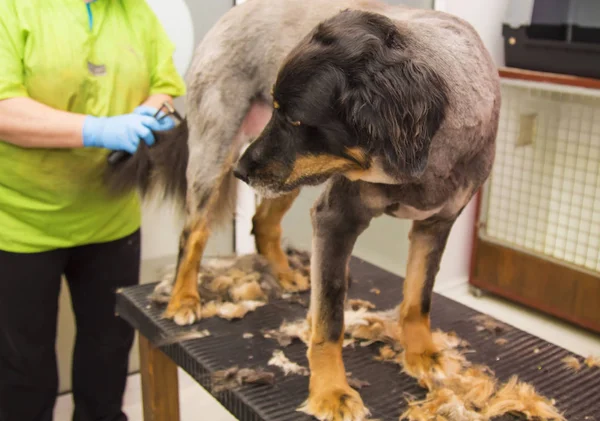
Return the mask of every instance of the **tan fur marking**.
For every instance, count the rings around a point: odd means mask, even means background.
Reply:
[[[342,336],[337,343],[329,342],[318,343],[319,336],[323,337],[322,328],[315,328],[308,355],[310,365],[313,379],[311,379],[312,387],[317,390],[332,386],[343,388],[347,386],[346,375],[342,358]]]
[[[265,198],[258,207],[253,219],[253,230],[257,251],[266,258],[272,264],[276,271],[282,286],[287,290],[304,290],[308,288],[308,280],[298,273],[293,272],[290,268],[287,257],[281,246],[281,236],[282,232],[281,221],[301,191],[297,189],[289,194],[275,198]]]
[[[354,147],[352,148],[346,148],[345,150],[346,154],[347,154],[353,158],[358,162],[364,167],[367,168],[370,164],[370,158],[362,148]]]
[[[402,344],[406,351],[407,357],[411,354],[420,355],[424,354],[429,355],[435,353],[436,349],[433,342],[430,327],[430,321],[428,316],[424,316],[421,311],[422,293],[425,282],[427,266],[427,257],[432,249],[431,238],[427,236],[416,234],[411,231],[407,271],[406,279],[404,283],[404,297],[400,309],[400,323],[402,330]]]
[[[184,248],[185,254],[182,258],[170,301],[165,312],[165,317],[174,318],[178,324],[188,324],[201,317],[201,313],[200,298],[197,285],[199,265],[205,246],[210,234],[207,223],[206,218],[200,218],[193,226]]]
[[[363,420],[369,412],[364,405],[358,392],[349,386],[342,357],[342,350],[343,334],[338,342],[320,342],[319,339],[325,339],[324,326],[317,323],[313,328],[313,335],[309,348],[308,355],[310,370],[309,396],[307,400],[299,410],[315,417],[320,420],[343,421],[348,420]]]
[[[286,181],[288,183],[293,183],[304,177],[315,175],[331,174],[348,171],[353,169],[357,171],[360,167],[354,162],[344,158],[326,154],[321,155],[316,155],[302,156],[296,159],[293,170]]]
[[[398,180],[396,180],[390,176],[383,170],[383,166],[379,160],[376,159],[372,161],[365,161],[365,165],[361,168],[355,168],[345,172],[344,176],[352,181],[362,180],[367,182],[387,184],[398,184]]]

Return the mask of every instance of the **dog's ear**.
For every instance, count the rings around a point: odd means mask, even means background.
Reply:
[[[426,63],[415,60],[411,53],[407,52],[396,28],[392,28],[381,40],[380,48],[366,57],[361,71],[352,72],[341,95],[347,119],[358,132],[369,138],[372,150],[383,157],[388,168],[415,177],[423,173],[427,165],[432,137],[436,133],[444,118],[447,105],[447,88],[442,78]]]

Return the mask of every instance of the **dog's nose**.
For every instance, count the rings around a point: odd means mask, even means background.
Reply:
[[[242,165],[241,166],[239,162],[235,167],[233,171],[234,176],[244,182],[244,183],[248,183],[248,172],[244,165]]]

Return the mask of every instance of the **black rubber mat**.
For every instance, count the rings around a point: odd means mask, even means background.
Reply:
[[[284,377],[280,369],[266,365],[275,349],[281,349],[275,340],[262,338],[261,329],[277,329],[284,320],[292,321],[305,316],[306,309],[299,305],[275,301],[247,315],[244,319],[232,322],[216,318],[199,321],[193,328],[210,330],[211,336],[176,344],[165,345],[160,348],[206,389],[211,391],[211,373],[236,365],[242,368],[265,368],[276,373],[275,385],[246,385],[234,391],[219,392],[214,395],[234,416],[243,421],[267,420],[272,421],[313,421],[311,417],[294,411],[306,397],[309,377],[294,375]],[[569,421],[600,421],[600,369],[584,367],[578,372],[568,369],[560,359],[574,354],[515,328],[511,327],[498,336],[485,330],[478,331],[472,318],[480,313],[435,293],[432,308],[432,327],[455,332],[470,343],[475,352],[467,355],[470,361],[487,365],[493,370],[500,381],[504,382],[512,375],[518,375],[520,380],[531,383],[542,395],[556,400],[556,405]],[[421,399],[427,392],[418,386],[414,379],[400,372],[400,367],[373,361],[379,346],[368,347],[345,348],[344,353],[346,368],[357,379],[368,381],[371,385],[360,390],[361,396],[375,418],[385,421],[397,421],[406,408],[405,393]],[[147,298],[156,284],[147,284],[124,289],[117,299],[117,313],[152,341],[160,337],[191,329],[177,327],[173,322],[159,318],[164,307],[151,303]],[[354,281],[348,297],[367,299],[377,305],[378,311],[395,307],[402,300],[402,279],[355,257],[350,264]],[[305,344],[296,341],[284,350],[285,355],[294,362],[307,367]],[[509,341],[503,347],[494,342],[500,336]],[[251,339],[242,338],[244,333],[255,334]],[[495,420],[512,420],[516,418],[506,416]],[[374,288],[381,290],[381,295],[370,291]]]

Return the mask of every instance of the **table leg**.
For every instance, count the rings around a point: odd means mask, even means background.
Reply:
[[[143,409],[144,421],[180,421],[178,377],[176,364],[166,355],[159,349],[155,348],[147,338],[140,334],[139,339],[141,381],[142,385]]]

